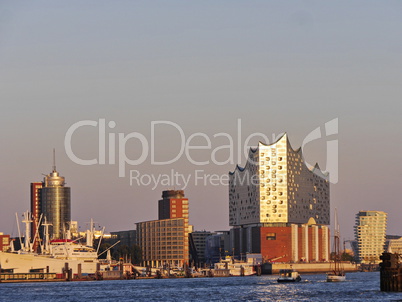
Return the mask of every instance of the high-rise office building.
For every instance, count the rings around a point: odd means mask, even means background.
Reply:
[[[188,203],[188,199],[184,195],[184,190],[167,190],[162,192],[162,199],[158,201],[158,213],[159,219],[183,218],[186,219],[187,224],[188,222],[189,212]]]
[[[380,263],[380,255],[384,252],[386,240],[387,213],[380,211],[359,211],[356,216],[355,232],[355,236],[357,243],[357,257],[360,262],[365,263]]]
[[[327,226],[330,222],[330,207],[328,174],[323,173],[316,164],[311,170],[306,164],[300,148],[295,151],[291,146],[286,134],[270,145],[266,145],[260,142],[257,148],[250,148],[248,160],[244,168],[236,167],[235,171],[229,174],[229,224],[234,227],[231,231],[231,240],[235,253],[239,256],[246,253],[261,253],[266,261],[274,259],[278,261],[320,261],[329,259],[329,230]]]
[[[40,199],[40,210],[43,215],[43,222],[46,217],[47,223],[50,223],[49,231],[51,238],[56,239],[65,238],[66,231],[69,230],[69,224],[71,220],[71,203],[70,198],[71,194],[70,188],[65,186],[65,178],[59,175],[54,164],[52,172],[45,176],[42,188],[39,189]]]

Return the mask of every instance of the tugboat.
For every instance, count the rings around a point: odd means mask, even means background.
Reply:
[[[278,277],[277,282],[299,282],[301,281],[301,277],[299,273],[293,269],[281,269],[279,279]]]

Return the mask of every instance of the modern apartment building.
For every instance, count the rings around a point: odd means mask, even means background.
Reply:
[[[387,213],[380,211],[359,211],[356,216],[355,232],[355,236],[357,243],[357,259],[362,263],[380,263],[380,255],[384,252],[386,240]]]

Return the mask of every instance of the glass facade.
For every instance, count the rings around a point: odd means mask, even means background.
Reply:
[[[49,231],[52,239],[57,239],[64,238],[64,235],[67,229],[68,230],[71,219],[71,210],[70,191],[70,187],[46,187],[41,189],[41,201],[42,212],[46,218],[47,222],[51,224]]]

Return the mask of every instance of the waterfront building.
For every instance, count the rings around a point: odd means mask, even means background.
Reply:
[[[212,232],[207,231],[203,230],[205,231],[194,231],[190,233],[189,234],[190,238],[190,242],[192,242],[194,246],[195,254],[196,252],[196,257],[191,257],[193,258],[192,260],[197,262],[197,266],[201,267],[206,263],[205,259],[206,239],[210,236],[217,234]],[[190,252],[191,250],[191,244],[190,246]]]
[[[126,231],[120,231],[110,232],[111,235],[109,240],[112,245],[118,241],[120,241],[120,245],[132,246],[137,244],[137,231],[135,230],[128,230]]]
[[[52,172],[45,176],[42,187],[38,189],[40,197],[40,208],[43,215],[42,222],[44,222],[44,218],[50,224],[49,228],[49,232],[52,239],[60,239],[65,238],[66,231],[70,229],[71,213],[71,199],[70,201],[71,192],[70,188],[65,186],[65,178],[59,175],[54,164]]]
[[[137,241],[142,250],[143,266],[159,267],[165,265],[169,265],[171,268],[176,267],[181,267],[189,261],[188,238],[188,234],[187,227],[183,218],[176,218],[170,219],[149,221],[136,223],[137,229]]]
[[[385,251],[391,253],[395,253],[402,254],[402,236],[394,235],[386,235],[386,240]]]
[[[168,265],[171,267],[181,267],[189,262],[189,237],[190,227],[188,223],[188,199],[184,197],[184,192],[181,190],[168,190],[162,192],[162,200],[159,200],[158,207],[159,220],[148,221],[136,223],[137,237],[137,244],[142,248],[143,261],[143,265],[155,267],[159,267],[163,265]]]
[[[69,229],[72,233],[78,233],[78,231],[71,223],[71,202],[70,198],[71,194],[71,189],[65,186],[65,178],[59,175],[56,169],[55,163],[54,163],[52,172],[45,176],[43,182],[34,182],[30,184],[30,203],[32,219],[32,226],[30,235],[33,240],[33,248],[36,252],[38,245],[39,234],[43,236],[43,230],[40,229],[40,225],[46,221],[49,225],[49,234],[51,239],[58,239],[65,238],[65,235]],[[36,235],[34,235],[38,232],[40,233]]]
[[[301,149],[294,150],[291,145],[285,133],[274,144],[266,145],[260,142],[257,148],[250,148],[247,162],[244,168],[237,166],[234,172],[229,173],[229,224],[233,227],[230,233],[234,254],[238,257],[247,253],[261,253],[264,261],[329,261],[329,246],[330,242],[328,225],[330,220],[329,174],[322,172],[317,164],[310,169],[304,160]]]
[[[387,213],[380,211],[360,211],[356,214],[355,235],[358,247],[357,250],[357,258],[362,263],[372,263],[376,264],[380,262],[380,255],[385,251],[387,219]]]
[[[233,255],[233,250],[231,249],[230,236],[230,231],[217,231],[216,234],[211,235],[206,238],[205,247],[205,263],[210,265],[216,263],[225,258],[225,256],[229,256]]]

